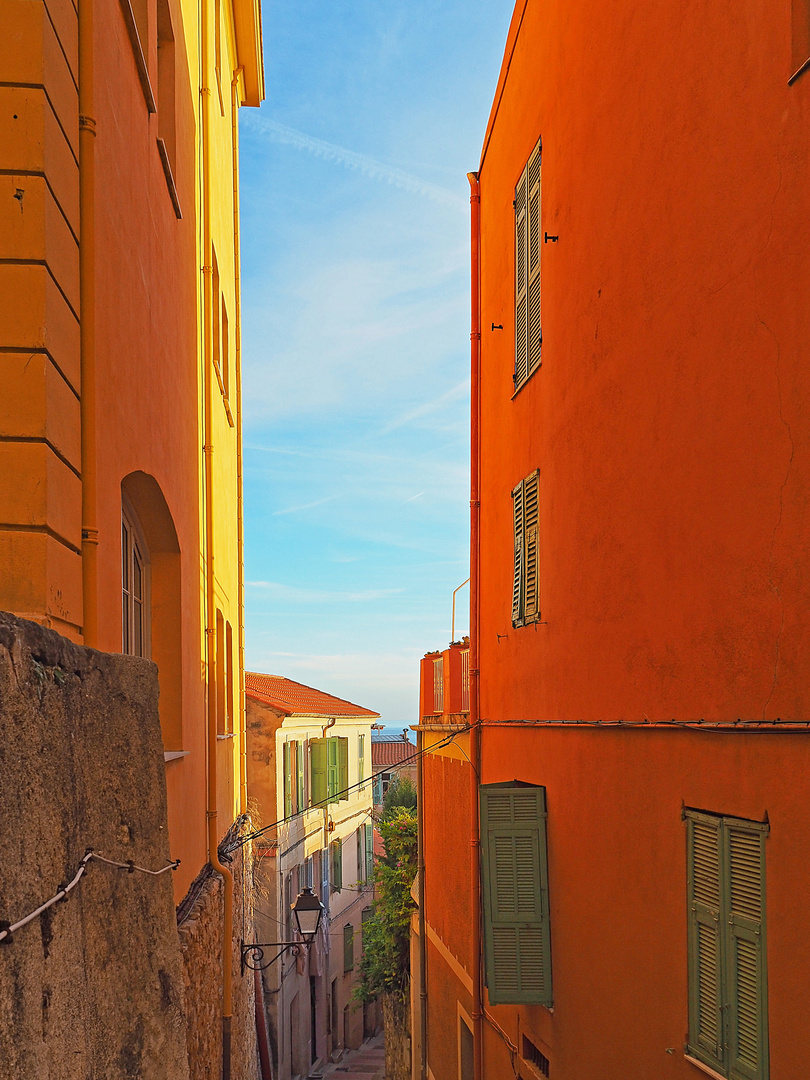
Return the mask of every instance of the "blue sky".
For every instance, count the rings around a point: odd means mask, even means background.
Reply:
[[[468,577],[469,389],[469,188],[465,173],[476,168],[513,5],[502,0],[456,2],[380,0],[263,0],[267,100],[260,110],[243,110],[240,116],[245,454],[247,667],[299,680],[381,712],[384,723],[402,727],[418,719],[418,658],[450,641],[452,591]],[[457,593],[456,638],[468,630],[468,588]]]

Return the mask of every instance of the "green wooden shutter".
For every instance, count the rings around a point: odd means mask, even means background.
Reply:
[[[539,470],[537,470],[523,481],[524,497],[523,504],[525,544],[524,542],[525,562],[524,585],[524,618],[525,622],[536,621],[539,616]]]
[[[293,814],[292,803],[292,786],[291,763],[291,751],[289,742],[283,743],[283,773],[284,795],[284,813],[286,819]]]
[[[765,922],[764,899],[765,871],[765,832],[726,818],[724,822],[728,871],[727,876],[726,965],[728,984],[728,1056],[729,1076],[734,1080],[768,1080],[767,1000],[767,980],[765,950]]]
[[[369,823],[364,825],[365,837],[365,876],[366,880],[371,879],[374,871],[373,838],[373,824]]]
[[[513,505],[514,547],[514,568],[511,618],[513,626],[522,625],[523,605],[524,549],[524,485],[522,480],[512,491]]]
[[[527,327],[528,301],[528,268],[527,261],[528,237],[527,170],[524,170],[515,190],[515,359],[514,384],[516,389],[522,385],[528,374],[528,350]]]
[[[481,786],[481,826],[486,983],[491,1004],[520,1003],[552,1004],[552,995],[546,830],[545,788],[512,783]]]
[[[296,801],[299,812],[305,810],[305,742],[299,741],[296,745],[297,773],[296,778]]]
[[[338,740],[333,737],[327,738],[327,785],[328,799],[329,803],[337,801],[338,783],[339,778],[338,773]]]
[[[338,745],[338,755],[337,759],[338,763],[337,792],[339,801],[349,800],[349,794],[348,790],[349,786],[349,740],[345,737],[340,737],[335,740]]]
[[[350,923],[344,926],[344,972],[352,971],[354,965],[354,926]]]
[[[723,990],[721,926],[722,900],[721,878],[722,848],[721,820],[715,817],[687,812],[687,829],[688,957],[689,1050],[694,1056],[720,1071],[725,1068],[723,1021]]]
[[[327,779],[327,739],[310,739],[310,805],[320,805],[325,804],[328,796]]]
[[[370,905],[369,907],[363,908],[361,914],[361,949],[365,948],[366,928],[366,924],[373,915],[373,909]]]
[[[339,839],[331,842],[330,846],[331,856],[331,887],[332,891],[340,891],[342,888],[342,841]]]
[[[541,279],[540,274],[542,241],[541,232],[541,145],[539,142],[529,161],[527,169],[528,225],[527,291],[528,311],[527,346],[527,378],[540,366],[542,337],[541,324]]]

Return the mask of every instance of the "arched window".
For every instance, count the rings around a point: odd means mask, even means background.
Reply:
[[[149,553],[138,518],[128,498],[124,496],[122,500],[122,653],[145,657],[150,657],[151,634]]]
[[[122,623],[124,652],[149,658],[158,665],[160,689],[159,706],[164,752],[181,753],[186,749],[183,744],[183,621],[181,557],[178,537],[168,505],[155,478],[138,470],[122,480]]]

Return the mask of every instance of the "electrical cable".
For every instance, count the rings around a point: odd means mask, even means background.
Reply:
[[[778,718],[773,721],[738,720],[733,722],[696,720],[689,721],[665,720],[652,722],[645,720],[634,721],[620,720],[542,720],[516,719],[493,721],[479,721],[484,728],[532,727],[537,728],[581,728],[585,727],[603,729],[621,728],[637,730],[674,729],[720,733],[779,734],[810,734],[810,721],[782,721]]]
[[[268,831],[302,816],[311,810],[327,808],[330,803],[341,799],[356,789],[374,782],[369,778],[364,778],[327,798],[293,814],[284,817],[240,838],[232,843],[224,850],[228,853],[250,841],[255,839]],[[453,732],[444,739],[419,752],[409,756],[387,770],[393,772],[403,768],[425,754],[432,753],[451,743],[457,736],[469,732],[472,725],[468,725]]]
[[[175,870],[179,864],[181,860],[173,860],[161,869],[155,870],[150,870],[136,864],[131,860],[122,863],[104,857],[89,849],[83,857],[75,874],[71,881],[64,885],[60,885],[55,895],[26,916],[12,924],[4,920],[0,921],[0,942],[11,943],[12,935],[58,902],[66,900],[68,894],[79,882],[85,873],[91,861],[95,861],[126,870],[130,873],[137,871],[154,876],[158,876],[168,870]]]

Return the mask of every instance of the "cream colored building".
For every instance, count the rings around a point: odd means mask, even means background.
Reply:
[[[301,889],[311,887],[326,908],[321,931],[311,950],[288,951],[262,972],[266,1005],[278,1080],[307,1076],[326,1060],[337,1060],[344,1049],[358,1047],[376,1026],[376,1014],[353,999],[362,947],[362,923],[371,911],[373,855],[371,725],[380,715],[344,700],[278,676],[246,673],[249,787],[261,827],[271,826],[259,841],[257,852],[256,932],[258,942],[292,942],[295,931],[290,909]],[[265,948],[265,961],[280,951],[280,946]]]

